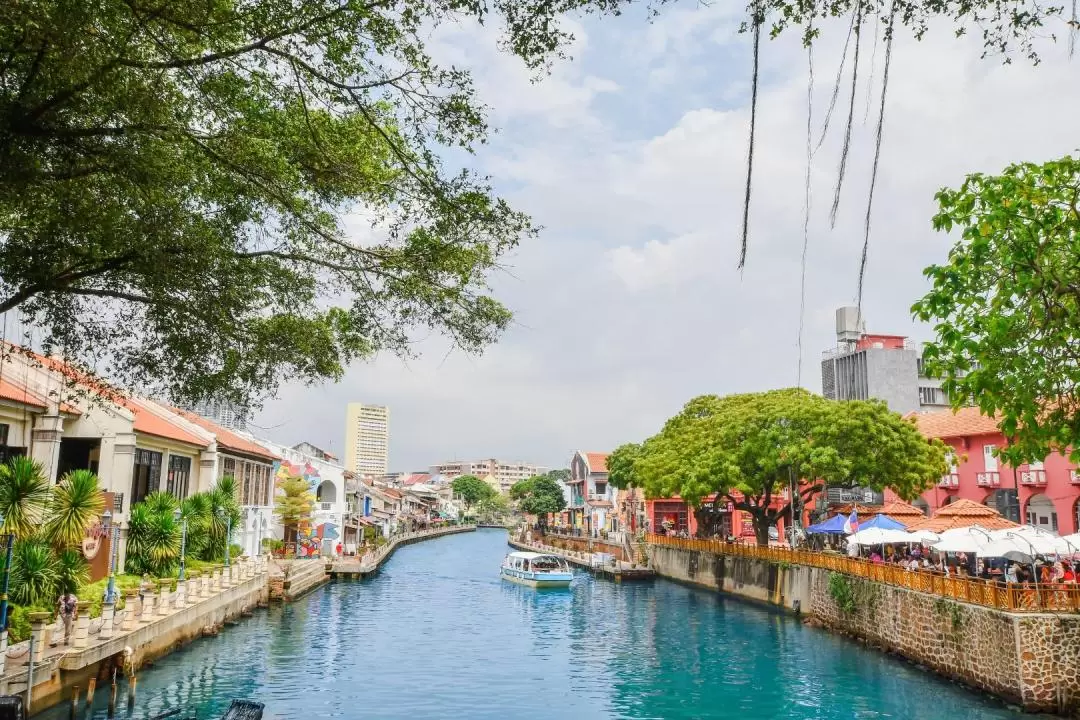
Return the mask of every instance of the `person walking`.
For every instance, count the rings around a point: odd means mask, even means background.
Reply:
[[[60,597],[59,606],[59,614],[64,626],[64,644],[69,645],[71,639],[74,621],[77,614],[77,599],[72,593],[66,593]]]

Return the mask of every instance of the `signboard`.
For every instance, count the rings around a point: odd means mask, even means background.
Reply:
[[[105,544],[105,539],[107,534],[102,524],[99,522],[88,528],[81,543],[81,548],[83,556],[89,561],[95,558]]]

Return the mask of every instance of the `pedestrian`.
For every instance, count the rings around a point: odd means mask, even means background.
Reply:
[[[343,548],[342,543],[339,542],[336,547],[336,553],[339,557],[343,554],[342,553]]]
[[[69,646],[72,633],[73,624],[77,614],[77,599],[72,593],[66,593],[60,597],[59,608],[59,614],[64,626],[64,644]]]

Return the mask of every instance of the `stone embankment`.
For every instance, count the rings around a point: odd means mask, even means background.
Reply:
[[[1019,612],[995,608],[817,567],[724,553],[722,549],[700,550],[653,543],[649,546],[651,566],[661,576],[802,613],[809,622],[862,640],[885,651],[895,653],[947,677],[1015,703],[1030,711],[1075,715],[1080,713],[1080,616],[1072,612]]]
[[[358,560],[352,559],[335,561],[328,566],[328,572],[335,577],[365,577],[376,572],[398,547],[448,535],[476,531],[476,525],[457,525],[396,535],[386,544],[372,552],[366,554]]]
[[[239,558],[227,568],[222,566],[205,573],[192,573],[181,583],[172,578],[145,584],[141,596],[136,589],[124,597],[124,609],[116,609],[112,603],[106,603],[99,618],[89,619],[89,603],[81,602],[70,645],[64,645],[63,628],[59,621],[53,623],[48,613],[31,614],[32,639],[0,650],[0,694],[18,694],[26,698],[28,686],[32,686],[29,707],[35,712],[46,709],[74,694],[76,688],[87,688],[92,681],[100,684],[104,693],[115,669],[119,678],[136,673],[141,666],[204,634],[216,632],[224,622],[240,615],[267,599],[267,567],[262,559]]]

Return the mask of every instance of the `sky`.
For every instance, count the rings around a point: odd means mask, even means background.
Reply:
[[[795,386],[800,378],[798,340],[805,190],[808,64],[796,32],[762,43],[754,185],[747,266],[738,270],[750,100],[750,37],[738,32],[742,3],[680,3],[650,21],[642,10],[614,18],[564,20],[575,35],[570,56],[539,81],[515,58],[497,49],[498,29],[461,24],[442,28],[430,41],[437,58],[470,68],[497,133],[470,162],[492,178],[497,190],[544,228],[539,237],[509,254],[489,280],[495,295],[516,314],[512,329],[480,356],[465,355],[438,336],[421,339],[416,360],[385,356],[352,366],[339,383],[313,387],[285,384],[252,420],[256,432],[290,444],[305,440],[343,455],[345,406],[351,400],[391,407],[391,470],[415,471],[444,460],[494,457],[565,468],[575,450],[602,451],[650,436],[692,397]],[[1022,57],[981,59],[981,42],[955,38],[950,26],[937,26],[919,43],[900,31],[893,49],[863,304],[868,331],[930,339],[933,330],[912,321],[909,307],[929,288],[921,270],[946,258],[952,239],[931,229],[935,191],[959,185],[970,172],[997,173],[1011,162],[1051,160],[1076,151],[1080,96],[1080,62],[1070,62],[1065,43],[1044,42],[1038,67]],[[829,223],[851,80],[842,87],[829,130],[813,159],[800,384],[820,392],[820,353],[835,343],[835,309],[855,300],[885,47],[865,35],[849,157],[835,227]],[[847,23],[828,24],[814,50],[813,135],[816,144],[833,90]]]

